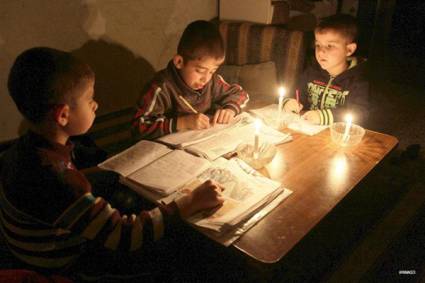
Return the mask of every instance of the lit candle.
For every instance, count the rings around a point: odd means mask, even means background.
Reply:
[[[350,130],[352,123],[352,116],[349,114],[347,114],[346,117],[346,124],[344,133],[343,138],[343,142],[348,142]]]
[[[278,91],[279,99],[278,109],[279,113],[280,114],[282,110],[283,106],[283,102],[284,96],[286,92],[286,89],[283,87],[279,87]]]
[[[253,153],[254,159],[258,159],[259,151],[259,137],[261,125],[261,121],[258,119],[256,119],[254,124],[255,126],[254,146],[254,150]]]

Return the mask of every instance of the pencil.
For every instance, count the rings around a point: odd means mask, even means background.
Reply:
[[[179,95],[179,97],[183,102],[194,114],[198,114],[198,111],[195,109],[193,107],[183,96]]]

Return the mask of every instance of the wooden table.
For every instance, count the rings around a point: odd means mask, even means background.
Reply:
[[[330,138],[329,128],[314,136],[309,136],[293,133],[294,141],[278,146],[278,152],[274,160],[261,172],[274,180],[280,180],[284,186],[293,191],[292,195],[238,239],[233,245],[238,249],[261,263],[275,263],[283,257],[323,218],[397,145],[398,141],[395,137],[368,130],[360,144],[352,148],[343,148],[333,143]]]

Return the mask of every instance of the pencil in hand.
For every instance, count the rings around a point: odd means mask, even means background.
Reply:
[[[198,111],[195,109],[193,107],[183,96],[179,95],[180,100],[195,114],[198,114]]]
[[[296,89],[296,99],[298,106],[299,109],[300,107],[300,98],[299,91],[300,90]],[[301,113],[300,112],[300,110],[298,110],[297,114]]]

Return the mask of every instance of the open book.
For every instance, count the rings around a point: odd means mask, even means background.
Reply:
[[[189,219],[189,223],[217,231],[222,231],[238,224],[253,212],[271,202],[272,200],[285,191],[279,182],[274,181],[260,174],[244,162],[236,157],[229,160],[223,158],[219,158],[210,164],[212,165],[208,169],[196,177],[194,181],[178,191],[172,196],[162,199],[162,202],[167,203],[189,192],[207,180],[211,179],[220,184],[224,189],[222,193],[225,200],[222,206],[213,210],[200,212]]]
[[[282,122],[287,125],[288,128],[301,133],[312,136],[320,132],[328,127],[323,125],[316,125],[309,122],[301,118],[300,115],[293,113],[289,113],[283,112],[280,117]],[[279,117],[278,110],[278,104],[271,104],[261,108],[249,110],[251,113],[260,118],[267,124],[271,126],[276,124],[278,115]]]
[[[121,175],[123,180],[129,182],[136,191],[148,189],[159,195],[169,195],[182,187],[211,165],[208,160],[193,155],[181,150],[173,150],[162,144],[150,141],[142,140],[126,150],[114,156],[98,165],[102,169],[115,171]]]
[[[282,194],[287,197],[290,191],[282,188],[280,183],[263,176],[241,160],[235,158],[228,160],[223,158],[219,158],[213,162],[207,160],[178,149],[173,150],[160,143],[148,141],[141,141],[128,149],[98,165],[101,168],[114,171],[122,175],[121,182],[125,184],[153,202],[161,202],[168,203],[194,189],[208,179],[212,179],[219,183],[224,189],[223,194],[225,200],[222,206],[216,209],[199,213],[188,220],[191,224],[217,231],[223,231],[235,226]]]
[[[235,150],[238,145],[242,143],[248,143],[253,144],[255,134],[254,119],[250,114],[243,112],[235,118],[232,123],[225,125],[220,124],[205,130],[193,130],[175,133],[161,137],[158,141],[176,148],[181,148],[196,155],[201,156],[210,160],[214,160],[223,155]],[[293,140],[290,134],[280,132],[264,124],[260,130],[260,138],[262,143],[279,144]]]

